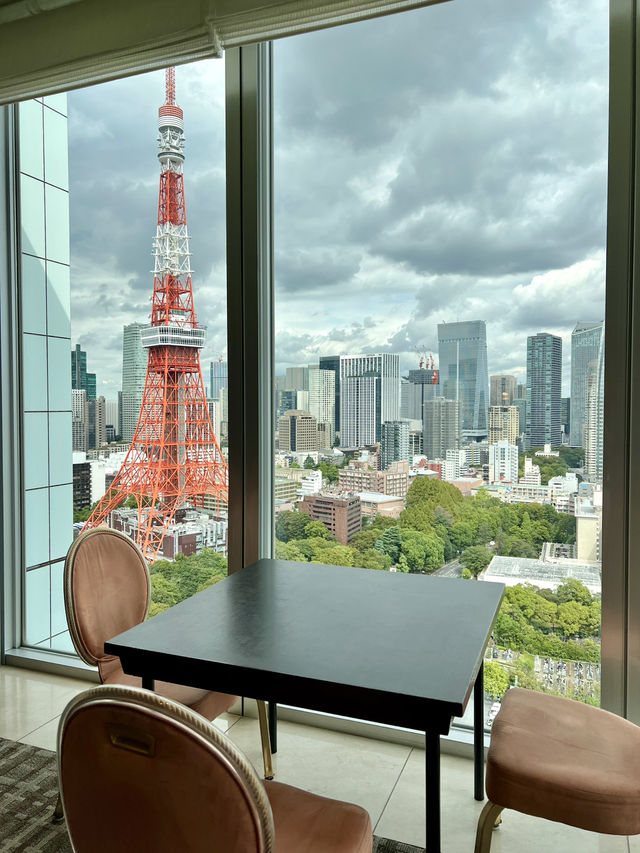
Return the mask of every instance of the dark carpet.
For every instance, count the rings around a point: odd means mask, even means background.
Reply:
[[[55,752],[0,738],[0,853],[72,853],[65,824],[51,825],[50,818],[56,803],[58,791]],[[382,838],[375,837],[373,853],[421,853],[422,848]]]

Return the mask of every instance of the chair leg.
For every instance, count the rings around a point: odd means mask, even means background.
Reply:
[[[490,853],[491,842],[492,838],[492,832],[500,821],[500,815],[504,807],[495,804],[488,800],[482,811],[478,821],[474,853]]]
[[[56,824],[62,823],[64,820],[64,815],[61,797],[59,793],[55,808],[51,818],[51,823]]]
[[[261,736],[264,770],[264,778],[268,780],[273,779],[274,775],[272,761],[272,757],[269,732],[268,718],[266,704],[263,700],[257,700],[257,705],[260,728]]]

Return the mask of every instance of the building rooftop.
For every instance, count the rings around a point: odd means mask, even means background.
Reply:
[[[574,579],[580,581],[593,593],[599,594],[601,590],[601,570],[597,566],[566,560],[567,561],[547,562],[539,559],[523,558],[508,556],[494,556],[487,569],[481,574],[480,579],[487,581],[498,581],[510,586],[523,583],[531,583],[541,588],[555,589],[568,579]]]
[[[396,502],[403,499],[395,495],[388,495],[383,493],[373,492],[358,492],[357,495],[363,502],[372,503],[379,503],[379,504],[391,502]]]

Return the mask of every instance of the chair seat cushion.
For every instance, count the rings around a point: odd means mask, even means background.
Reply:
[[[234,704],[238,697],[232,695],[174,684],[160,681],[155,681],[154,691],[160,695],[187,706],[210,721],[227,711]],[[102,658],[99,664],[99,668],[102,684],[119,684],[136,687],[142,687],[142,678],[125,674],[121,666],[119,658]]]
[[[266,781],[265,787],[273,812],[276,844],[274,853],[371,853],[373,842],[371,822],[367,811],[356,805],[319,796],[282,783]]]
[[[522,812],[596,832],[624,835],[640,834],[640,728],[614,714],[568,699],[516,688],[506,692],[501,709],[493,723],[487,765],[486,787],[488,798],[496,804]]]

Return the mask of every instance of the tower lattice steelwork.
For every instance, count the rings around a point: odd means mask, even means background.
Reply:
[[[153,252],[155,260],[151,323],[141,331],[142,343],[148,350],[148,366],[139,419],[131,446],[113,482],[85,525],[85,529],[105,523],[112,510],[129,497],[135,497],[138,508],[137,543],[151,563],[157,557],[166,531],[177,510],[186,506],[202,507],[205,495],[210,496],[219,507],[225,506],[228,498],[228,468],[220,450],[211,422],[200,365],[199,351],[204,345],[206,327],[198,326],[194,310],[183,178],[183,111],[175,102],[175,68],[166,69],[166,102],[159,110],[159,159],[161,168],[157,226]]]

